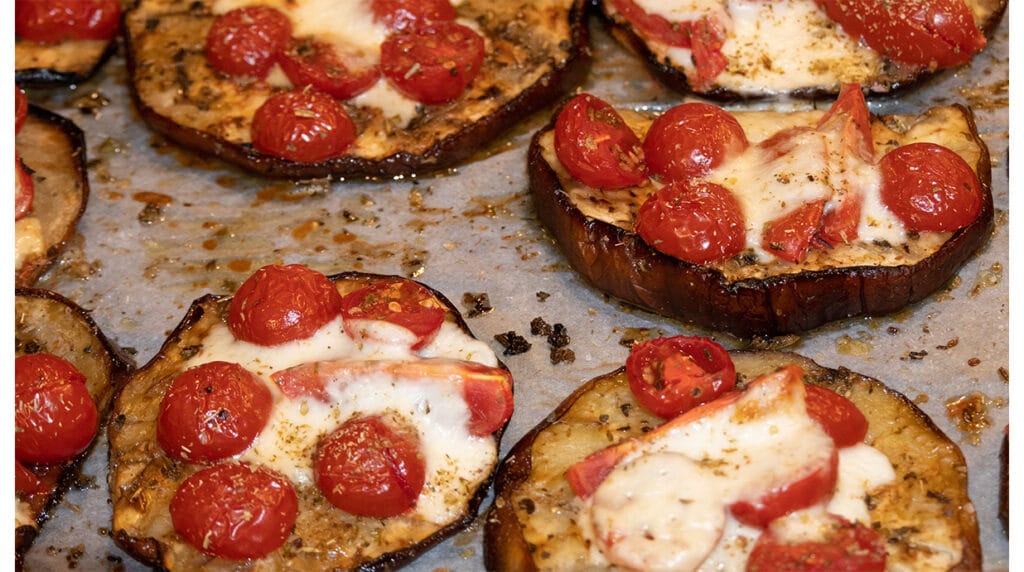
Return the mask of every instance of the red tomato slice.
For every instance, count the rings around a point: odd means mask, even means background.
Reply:
[[[338,99],[345,100],[350,99],[371,88],[377,81],[380,76],[379,68],[371,64],[360,67],[349,65],[359,60],[354,54],[339,54],[333,45],[310,38],[292,39],[291,47],[281,53],[278,61],[282,69],[292,83],[299,88],[309,86]]]
[[[46,488],[42,480],[20,462],[15,459],[15,492],[25,495],[30,495],[46,491]]]
[[[484,58],[484,39],[471,28],[453,22],[435,22],[395,31],[381,45],[381,70],[397,90],[409,97],[424,104],[438,104],[450,102],[459,97],[478,74]]]
[[[19,132],[27,118],[29,105],[27,97],[23,90],[19,87],[15,85],[15,112],[16,126],[15,135]]]
[[[838,474],[838,450],[832,449],[830,456],[821,463],[808,466],[805,472],[786,483],[773,488],[755,499],[736,502],[729,506],[731,513],[741,522],[752,526],[763,527],[773,520],[791,512],[812,506],[831,497],[836,485]]]
[[[647,172],[639,139],[622,118],[608,103],[589,94],[580,94],[568,102],[559,113],[555,123],[554,146],[559,161],[572,176],[584,184],[601,189],[613,189],[640,185],[647,180]]]
[[[641,405],[662,418],[673,418],[699,405],[712,401],[735,387],[735,367],[726,349],[709,338],[699,337],[676,336],[645,341],[634,345],[626,361],[626,370],[631,390]]]
[[[817,233],[820,227],[825,201],[820,199],[805,204],[768,223],[762,235],[762,248],[779,258],[791,262],[798,263],[803,261],[810,246],[811,241]]]
[[[290,535],[298,512],[298,501],[291,483],[285,478],[267,469],[244,464],[224,463],[200,470],[186,479],[172,497],[169,508],[174,530],[195,548],[210,556],[232,560],[244,560],[264,557],[281,546]]]
[[[431,22],[452,21],[456,20],[456,11],[449,0],[372,0],[371,7],[375,20],[382,23],[390,29],[395,30],[400,30],[417,25]]]
[[[980,213],[982,206],[982,187],[977,175],[966,161],[950,149],[931,143],[912,143],[895,149],[883,156],[879,164],[882,176],[881,191],[881,201],[910,231],[954,231],[970,224]]]
[[[15,0],[15,31],[17,36],[24,40],[41,43],[53,44],[71,40],[109,40],[117,34],[120,25],[121,5],[120,0]]]
[[[643,143],[644,158],[650,171],[671,180],[693,178],[705,175],[729,157],[743,152],[749,145],[744,129],[731,114],[716,106],[704,103],[692,102],[673,107],[655,119],[648,130]]]
[[[835,392],[820,386],[808,384],[805,387],[807,412],[810,417],[819,423],[834,441],[837,448],[849,447],[863,442],[867,434],[868,428],[868,423],[862,412],[847,398]]]
[[[264,346],[271,346],[310,337],[321,327],[337,317],[341,310],[341,297],[334,285],[326,276],[305,266],[295,264],[286,266],[272,265],[260,268],[242,284],[231,301],[228,311],[227,324],[237,339]]]
[[[267,99],[255,112],[251,128],[252,145],[260,152],[298,162],[314,163],[342,154],[357,138],[356,126],[348,114],[334,98],[309,88],[275,94]]]
[[[269,418],[274,400],[268,388],[259,378],[238,364],[218,361],[203,364],[185,371],[173,380],[162,401],[157,426],[157,441],[168,455],[185,462],[206,463],[221,460],[244,451],[263,429]]]
[[[863,197],[857,189],[845,189],[845,193],[840,202],[834,204],[833,208],[823,213],[820,230],[817,237],[831,245],[845,244],[855,240],[859,235],[859,227],[862,209]]]
[[[748,559],[746,572],[881,572],[885,570],[887,557],[884,540],[878,532],[860,523],[848,521],[836,515],[830,515],[830,521],[824,526],[814,528],[819,538],[808,539],[786,532],[782,521],[772,524],[758,539]]]
[[[470,417],[467,427],[473,436],[487,436],[502,427],[512,414],[514,407],[511,375],[504,369],[472,362],[438,359],[397,362],[387,361],[344,361],[308,363],[272,373],[271,377],[287,397],[294,399],[309,396],[325,403],[331,402],[326,388],[331,384],[347,384],[362,376],[385,374],[398,379],[414,381],[424,379],[440,380],[457,385],[469,409]]]
[[[446,308],[433,294],[429,289],[411,280],[397,279],[379,282],[352,292],[343,297],[341,311],[345,321],[345,331],[354,340],[364,339],[370,335],[362,321],[369,320],[382,320],[405,328],[413,333],[415,340],[411,347],[414,351],[420,349],[432,340],[440,329],[446,315]]]
[[[266,6],[250,6],[231,10],[217,17],[211,25],[206,38],[205,51],[209,64],[216,70],[232,76],[249,76],[262,79],[267,75],[280,53],[287,48],[292,32],[291,22],[287,15],[274,8]]]
[[[320,442],[314,457],[314,475],[318,486],[328,501],[345,512],[359,516],[386,518],[405,513],[414,507],[425,482],[425,463],[420,448],[419,436],[413,428],[400,425],[377,416],[349,420]]]
[[[731,192],[718,184],[690,179],[673,181],[649,197],[637,212],[635,231],[653,248],[668,255],[693,264],[704,264],[725,260],[742,252],[746,247],[746,236],[745,223],[740,204]]]
[[[889,59],[899,62],[934,67],[949,67],[966,63],[986,45],[986,39],[977,27],[970,9],[963,0],[902,0],[898,2],[883,0],[816,0],[830,18],[839,23],[846,32],[856,38],[862,38],[873,49]]]
[[[687,79],[693,89],[700,91],[705,91],[711,88],[714,80],[728,65],[728,61],[722,53],[721,49],[726,39],[726,32],[718,21],[707,17],[703,17],[692,24],[692,56],[696,70],[695,74],[689,75]]]
[[[629,452],[629,448],[625,448],[618,446],[612,446],[593,453],[583,460],[569,467],[565,474],[568,481],[575,494],[582,499],[589,498],[623,457]]]
[[[20,159],[21,158],[16,156],[15,171],[15,198],[14,203],[15,221],[22,219],[31,211],[34,200],[34,180]]]
[[[836,131],[840,132],[845,151],[858,153],[866,161],[874,161],[874,142],[869,111],[859,84],[846,84],[833,104],[821,119],[816,127],[817,131]]]
[[[73,364],[52,354],[38,353],[17,357],[15,361],[15,452],[17,460],[28,463],[56,463],[71,459],[86,449],[96,434],[98,426],[98,412],[85,384],[87,379]]]
[[[638,33],[661,43],[684,48],[690,48],[693,35],[692,22],[673,23],[658,14],[650,14],[644,10],[632,0],[610,0],[616,10],[633,25]]]

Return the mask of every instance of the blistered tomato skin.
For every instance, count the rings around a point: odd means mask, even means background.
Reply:
[[[218,71],[233,76],[248,76],[262,79],[267,75],[279,54],[286,49],[291,37],[291,22],[287,16],[277,9],[265,6],[250,6],[231,10],[217,17],[211,26],[206,38],[205,51],[209,64]]]
[[[231,301],[228,311],[227,323],[236,339],[264,346],[272,346],[310,337],[321,327],[337,317],[341,311],[341,298],[333,284],[326,276],[305,266],[295,264],[286,266],[272,265],[261,268],[242,284]]]
[[[39,43],[52,44],[75,40],[109,40],[117,34],[120,25],[121,5],[120,0],[15,0],[15,33],[21,39]]]
[[[643,142],[644,157],[650,171],[669,180],[686,179],[705,175],[729,157],[741,154],[750,144],[741,125],[730,113],[716,106],[704,103],[692,102],[673,107],[655,119],[648,131]]]
[[[393,33],[381,44],[381,68],[383,73],[397,90],[418,102],[430,105],[450,102],[458,98],[478,74],[484,59],[484,39],[470,28],[454,22],[437,22],[407,28]]]
[[[380,78],[380,71],[376,66],[367,64],[363,67],[357,67],[349,63],[359,60],[347,54],[343,55],[338,53],[335,47],[328,43],[309,38],[293,39],[289,48],[280,54],[278,62],[285,74],[296,87],[310,86],[339,100],[351,99],[372,87]]]
[[[710,402],[735,388],[735,367],[726,349],[709,338],[699,337],[677,336],[644,341],[634,345],[626,362],[626,373],[631,390],[642,406],[662,418],[670,419],[699,405]]]
[[[157,425],[157,441],[168,455],[185,462],[205,463],[221,460],[244,451],[263,429],[271,413],[273,398],[268,388],[259,378],[238,364],[218,361],[194,367],[178,375],[171,384],[163,398]]]
[[[251,128],[252,144],[260,152],[298,162],[315,163],[341,154],[349,148],[357,136],[355,124],[347,113],[333,97],[309,88],[275,94],[268,99],[255,112]]]
[[[982,188],[978,177],[966,161],[950,149],[931,143],[921,142],[899,147],[883,156],[879,164],[882,176],[881,197],[883,204],[900,219],[909,231],[954,231],[966,226],[976,219],[982,208]]]
[[[314,475],[318,486],[328,500],[339,509],[358,516],[385,518],[405,513],[414,507],[425,482],[425,464],[420,451],[419,438],[414,429],[390,422],[377,415],[348,421],[320,442],[314,458]]]
[[[635,230],[648,245],[662,253],[693,264],[706,264],[728,259],[742,252],[746,246],[746,229],[741,206],[733,193],[718,184],[695,180],[676,180],[663,187],[648,198],[638,211]]]
[[[410,330],[417,337],[410,349],[418,350],[431,341],[440,329],[446,315],[445,307],[441,303],[428,289],[417,283],[409,280],[390,280],[376,283],[349,293],[343,298],[341,311],[345,321],[345,330],[350,337],[358,340],[365,336],[356,320],[383,320]]]
[[[86,449],[96,434],[98,423],[98,411],[85,385],[86,378],[74,365],[52,354],[38,353],[21,356],[15,359],[15,455],[18,461],[29,463],[54,463],[69,460]]]
[[[637,136],[624,121],[617,111],[606,102],[589,94],[580,94],[568,102],[560,112],[555,122],[554,145],[558,160],[572,176],[584,184],[601,189],[615,189],[640,185],[647,180],[647,171],[640,142]]]
[[[429,22],[452,21],[456,19],[456,11],[449,0],[372,0],[371,9],[374,15],[374,19],[393,30],[401,30],[413,26]]]
[[[878,532],[860,523],[848,521],[839,516],[829,515],[833,523],[820,529],[821,539],[787,541],[777,525],[771,525],[758,539],[748,559],[746,572],[883,572],[886,567],[887,556],[884,539]]]
[[[224,463],[200,470],[189,477],[180,485],[170,502],[170,515],[174,530],[195,548],[212,557],[234,560],[262,558],[280,547],[290,536],[298,511],[298,500],[293,488],[287,479],[268,470],[244,464]]]

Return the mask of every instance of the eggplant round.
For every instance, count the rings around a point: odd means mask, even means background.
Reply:
[[[880,315],[895,312],[941,288],[990,236],[993,223],[990,162],[987,148],[978,135],[971,111],[961,106],[935,107],[918,116],[883,116],[873,118],[879,156],[886,149],[937,134],[962,154],[977,173],[984,194],[980,213],[974,221],[948,236],[937,249],[916,262],[891,265],[857,264],[855,260],[829,261],[834,252],[811,255],[800,267],[781,264],[779,271],[738,260],[718,265],[695,265],[656,251],[632,230],[631,215],[644,197],[630,196],[623,200],[633,202],[608,215],[616,224],[584,214],[579,204],[604,204],[606,195],[594,192],[588,201],[585,189],[575,201],[569,191],[578,185],[558,163],[551,148],[553,122],[534,136],[528,154],[528,173],[535,212],[560,248],[570,265],[599,291],[651,311],[714,330],[726,331],[741,337],[786,335],[803,332],[832,321],[862,315]],[[818,116],[821,112],[805,112],[805,122]],[[771,117],[781,122],[789,114],[777,113]]]
[[[967,492],[967,466],[961,451],[913,402],[874,379],[843,369],[829,369],[794,353],[768,351],[732,351],[737,373],[737,387],[790,363],[803,367],[805,383],[818,384],[849,398],[867,418],[869,425],[866,442],[887,456],[895,469],[896,480],[870,492],[869,512],[873,527],[884,537],[890,569],[979,571],[981,560],[977,517]],[[585,567],[587,548],[577,526],[580,504],[563,475],[568,467],[596,451],[627,439],[637,437],[664,422],[642,408],[630,391],[624,367],[584,383],[513,447],[495,476],[495,500],[485,519],[484,555],[487,569],[505,572]],[[939,567],[929,560],[938,554],[947,562]]]
[[[55,44],[44,44],[17,39],[15,43],[15,83],[25,87],[47,87],[75,85],[91,77],[114,51],[117,45],[117,37],[107,40],[73,40]]]

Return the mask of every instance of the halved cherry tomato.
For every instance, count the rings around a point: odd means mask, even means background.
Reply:
[[[19,132],[27,118],[29,105],[27,97],[23,90],[19,87],[15,85],[15,135]]]
[[[640,142],[637,136],[610,104],[590,94],[580,94],[568,102],[559,113],[555,124],[554,145],[559,161],[572,176],[584,184],[600,189],[612,189],[639,185],[647,180],[647,171]]]
[[[982,207],[982,187],[977,175],[964,159],[948,148],[931,143],[919,142],[899,147],[883,156],[879,164],[882,176],[881,201],[910,231],[953,231],[966,226],[976,219]]]
[[[484,59],[484,39],[472,29],[452,21],[423,24],[393,32],[381,45],[380,65],[383,73],[397,90],[416,101],[426,104],[439,104],[449,102],[459,97],[478,74]]]
[[[772,221],[767,223],[762,235],[762,247],[777,258],[796,263],[803,261],[810,247],[811,240],[815,237],[820,227],[825,201],[821,200],[815,200],[800,206]]]
[[[390,29],[399,30],[429,22],[454,21],[456,17],[456,11],[449,0],[372,0],[371,7],[375,20],[382,23]]]
[[[971,11],[963,0],[902,0],[895,2],[884,0],[816,0],[830,18],[839,23],[846,32],[856,38],[861,38],[872,48],[887,58],[899,62],[926,66],[949,67],[966,63],[987,44],[985,37],[976,26]]]
[[[814,527],[813,532],[818,534],[818,538],[803,538],[796,533],[786,533],[784,519],[770,525],[766,531],[760,535],[748,559],[746,568],[747,572],[882,572],[885,568],[887,557],[884,540],[878,532],[858,522],[852,522],[835,515],[829,515],[829,521],[822,526]],[[804,526],[800,530],[805,532],[809,528]]]
[[[816,127],[817,131],[836,131],[840,133],[845,153],[857,152],[864,161],[874,161],[874,141],[869,110],[859,84],[845,84],[841,90],[839,95],[828,111],[820,119]]]
[[[735,387],[735,368],[727,350],[709,338],[701,337],[676,336],[645,341],[634,345],[626,361],[626,371],[631,390],[641,405],[662,418],[672,418],[697,406],[711,401]]]
[[[121,4],[120,0],[15,0],[15,32],[19,38],[34,42],[51,44],[71,40],[109,40],[115,36],[120,24]]]
[[[15,450],[17,460],[29,463],[55,463],[71,459],[86,449],[96,434],[98,426],[98,412],[85,384],[86,378],[73,364],[52,354],[38,353],[16,357],[15,364]]]
[[[853,402],[838,393],[817,385],[805,384],[807,412],[809,416],[820,424],[834,441],[837,448],[849,447],[863,442],[868,430],[868,423],[865,417]]]
[[[730,191],[715,183],[690,179],[673,181],[649,197],[638,211],[635,230],[649,245],[661,252],[693,264],[703,264],[724,260],[742,252],[746,246],[746,232],[742,209],[737,199]]]
[[[728,66],[728,61],[720,50],[724,44],[727,34],[720,22],[715,19],[704,17],[692,23],[692,56],[696,72],[687,75],[687,80],[693,89],[699,91],[704,91],[711,88],[715,78]]]
[[[741,125],[731,114],[717,106],[696,102],[690,102],[673,107],[655,119],[648,131],[643,142],[644,156],[649,170],[670,180],[693,178],[705,175],[728,157],[741,153],[750,145]]]
[[[382,320],[406,328],[414,334],[415,341],[410,348],[418,350],[431,341],[440,329],[446,314],[445,306],[425,287],[413,281],[397,279],[378,282],[347,294],[342,300],[341,312],[345,321],[345,332],[355,340],[364,339],[368,334],[360,320]]]
[[[763,527],[773,520],[791,512],[812,506],[831,497],[834,491],[838,476],[838,451],[833,448],[830,455],[819,463],[811,464],[806,467],[806,471],[792,480],[769,490],[755,499],[739,501],[730,505],[730,512],[741,522],[752,526]]]
[[[282,69],[292,83],[298,87],[310,86],[335,98],[345,100],[352,98],[372,87],[380,76],[380,70],[374,65],[370,64],[360,67],[349,65],[359,59],[347,53],[344,57],[338,53],[334,45],[311,38],[293,39],[289,48],[281,53],[278,61]]]
[[[276,94],[267,99],[255,112],[251,128],[253,146],[261,152],[299,162],[318,162],[341,154],[356,140],[356,126],[349,115],[333,97],[310,88],[305,88]]]
[[[834,203],[832,208],[823,212],[820,228],[817,237],[832,246],[851,242],[859,236],[859,228],[862,208],[863,198],[858,189],[844,189],[845,194],[839,202]]]
[[[342,300],[333,283],[321,273],[302,265],[295,264],[286,266],[271,265],[260,268],[242,284],[231,301],[228,311],[227,324],[237,339],[265,346],[271,346],[310,337],[321,327],[337,317],[341,311]]]
[[[420,449],[419,437],[414,429],[389,422],[378,416],[371,416],[348,421],[321,441],[314,456],[314,475],[318,486],[328,501],[344,511],[359,516],[385,518],[402,514],[413,508],[422,490],[425,480],[425,462]]]
[[[209,64],[218,71],[232,76],[250,76],[262,79],[268,74],[278,55],[286,49],[291,38],[292,28],[290,19],[281,11],[268,6],[249,6],[231,10],[217,17],[211,26],[206,37],[205,51]]]
[[[34,199],[34,180],[18,156],[16,157],[15,172],[15,200],[14,205],[15,217],[15,221],[22,219],[31,211]]]
[[[42,480],[20,462],[15,459],[15,491],[19,494],[30,495],[45,491],[46,489]]]
[[[157,426],[157,441],[169,456],[189,463],[206,463],[223,459],[241,452],[246,449],[263,429],[270,415],[274,399],[265,384],[255,375],[236,363],[216,361],[193,367],[178,375],[172,382],[162,400]]]
[[[291,483],[285,478],[267,469],[243,464],[225,463],[202,469],[185,479],[173,496],[169,506],[173,529],[195,548],[210,556],[232,560],[243,560],[261,558],[279,548],[290,535],[298,512],[298,501]]]

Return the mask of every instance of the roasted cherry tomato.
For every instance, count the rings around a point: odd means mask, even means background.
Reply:
[[[15,33],[20,39],[41,43],[58,43],[71,40],[109,40],[116,35],[120,24],[121,4],[120,0],[15,0]]]
[[[344,63],[359,61],[354,56],[346,54],[344,58],[332,44],[310,38],[294,39],[290,47],[277,59],[282,69],[292,83],[298,87],[310,86],[337,99],[346,100],[354,97],[372,87],[380,76],[380,71],[374,64],[368,64],[358,67]]]
[[[227,324],[237,339],[265,346],[271,346],[310,337],[321,327],[337,317],[341,311],[341,297],[334,285],[325,275],[302,265],[295,264],[287,266],[271,265],[260,268],[242,284],[231,301],[228,311]]]
[[[731,257],[743,251],[746,245],[746,235],[745,224],[740,204],[731,192],[718,184],[695,180],[675,180],[649,197],[637,212],[636,232],[654,249],[684,261],[696,264],[702,264],[720,261]]]
[[[675,106],[656,118],[650,127],[643,142],[644,157],[650,171],[671,180],[684,179],[703,176],[720,164],[726,158],[743,152],[749,145],[744,129],[733,116],[719,107],[704,103],[692,102]]]
[[[755,499],[735,502],[730,507],[730,512],[741,522],[752,526],[763,527],[773,520],[794,511],[809,507],[830,498],[834,491],[838,476],[838,451],[833,448],[830,455],[817,463],[808,465],[805,472],[795,477],[790,481],[772,488]]]
[[[820,229],[825,200],[815,200],[800,206],[766,224],[762,236],[762,247],[777,258],[798,264],[803,261],[810,247],[811,242]]]
[[[278,55],[286,49],[291,38],[292,29],[290,19],[279,10],[266,6],[250,6],[231,10],[217,17],[209,29],[206,39],[205,49],[208,62],[216,71],[235,76],[250,76],[262,79],[268,74]]]
[[[426,104],[439,104],[449,102],[459,97],[478,74],[484,58],[484,39],[470,28],[454,22],[436,22],[411,27],[391,33],[381,46],[380,64],[383,73],[397,90],[416,101]]]
[[[20,462],[15,459],[15,492],[25,495],[30,495],[45,491],[46,489],[42,480]]]
[[[15,135],[19,132],[27,118],[29,106],[27,96],[21,88],[16,86],[15,89],[15,117],[16,121],[15,126]]]
[[[677,336],[646,341],[634,345],[626,361],[626,371],[631,390],[641,405],[662,418],[672,418],[701,404],[709,402],[735,387],[735,368],[727,350],[709,338]]]
[[[15,170],[15,201],[14,205],[15,217],[15,221],[22,219],[31,211],[34,199],[34,181],[31,175],[25,167],[20,158],[16,157]]]
[[[910,231],[953,231],[966,226],[976,219],[982,208],[982,187],[977,175],[964,159],[948,148],[931,143],[911,143],[895,149],[883,156],[879,164],[882,176],[881,193],[882,202]]]
[[[874,142],[870,114],[862,91],[858,84],[845,84],[841,90],[839,95],[828,111],[820,119],[816,127],[817,131],[832,131],[839,132],[844,154],[856,153],[865,161],[874,161]]]
[[[820,424],[833,440],[837,448],[849,447],[863,442],[868,430],[868,422],[857,406],[844,396],[823,387],[807,384],[805,388],[806,392],[806,404],[808,415]]]
[[[388,422],[378,416],[351,419],[322,440],[318,446],[314,460],[314,473],[317,484],[327,500],[345,512],[359,516],[385,518],[402,514],[414,507],[425,483],[425,463],[420,448],[419,438],[414,429]]]
[[[162,401],[157,427],[157,441],[168,455],[185,462],[204,463],[220,460],[239,453],[246,449],[265,426],[272,408],[273,398],[268,388],[258,377],[238,364],[218,361],[203,364],[185,371],[173,380]]]
[[[371,7],[375,20],[379,21],[390,29],[399,30],[429,22],[454,21],[456,17],[456,11],[449,0],[372,0]]]
[[[298,501],[291,483],[285,478],[267,469],[244,464],[224,463],[200,470],[186,479],[172,497],[169,509],[174,530],[195,548],[212,557],[234,560],[262,558],[280,547],[290,535],[298,512]]]
[[[878,532],[862,524],[848,521],[836,515],[829,515],[830,523],[812,528],[817,538],[806,538],[798,532],[789,532],[784,529],[785,520],[772,524],[758,539],[748,559],[746,572],[882,572],[885,568],[887,556],[884,539]],[[800,531],[806,531],[809,527],[803,526]]]
[[[587,185],[603,189],[612,189],[639,185],[647,180],[647,171],[640,142],[636,135],[617,112],[606,102],[589,94],[580,94],[567,103],[557,117],[554,134],[554,145],[559,161],[574,178]]]
[[[356,127],[349,115],[333,97],[309,88],[275,94],[268,99],[255,112],[251,129],[253,146],[261,152],[299,162],[318,162],[341,154],[356,140]]]
[[[406,328],[414,334],[415,341],[410,348],[418,350],[431,341],[440,329],[446,314],[445,306],[425,287],[413,281],[397,279],[378,282],[347,294],[343,299],[341,311],[345,321],[345,331],[352,338],[358,340],[369,336],[360,320],[382,320]]]
[[[71,459],[86,449],[96,434],[98,423],[98,412],[85,384],[86,378],[73,364],[52,354],[38,353],[16,357],[15,364],[15,450],[17,460],[28,463],[55,463]]]
[[[816,0],[830,18],[839,23],[846,32],[856,38],[861,38],[872,48],[887,58],[899,62],[926,66],[949,67],[966,63],[986,45],[986,39],[976,25],[971,11],[963,0],[902,0],[895,2],[884,0]]]

